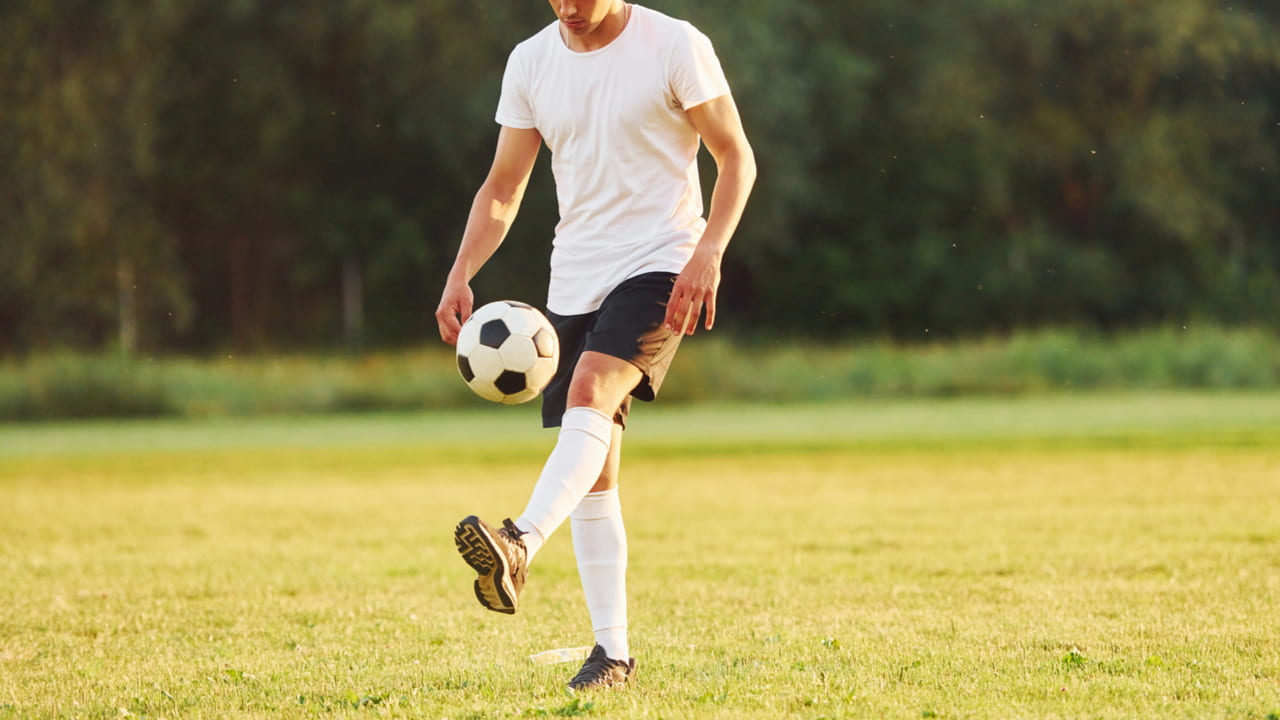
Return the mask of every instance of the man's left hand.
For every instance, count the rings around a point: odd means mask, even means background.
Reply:
[[[705,328],[710,331],[714,324],[716,309],[716,298],[721,276],[719,254],[704,251],[705,246],[700,246],[676,279],[668,304],[664,324],[668,329],[679,334],[693,335],[699,318],[705,306]]]

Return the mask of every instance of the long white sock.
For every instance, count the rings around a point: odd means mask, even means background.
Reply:
[[[523,537],[527,551],[527,557],[530,561],[546,540],[564,521],[597,480],[604,467],[612,438],[613,419],[597,410],[587,407],[575,407],[565,411],[557,441],[533,490],[525,511],[514,524],[528,534]]]
[[[587,494],[570,515],[575,555],[596,641],[611,659],[628,660],[626,579],[627,555],[627,542],[617,487],[606,491]]]

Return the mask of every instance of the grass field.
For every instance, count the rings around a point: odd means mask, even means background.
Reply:
[[[0,573],[0,717],[492,718],[579,716],[618,718],[1278,718],[1280,703],[1280,395],[1157,395],[637,409],[629,435],[622,486],[631,546],[632,647],[640,662],[638,684],[627,692],[572,697],[560,688],[577,665],[534,666],[526,658],[537,651],[591,643],[566,527],[539,556],[517,617],[486,613],[471,596],[469,572],[452,549],[451,527],[471,511],[495,519],[519,513],[553,435],[535,429],[530,407],[433,414],[166,422],[0,425]]]

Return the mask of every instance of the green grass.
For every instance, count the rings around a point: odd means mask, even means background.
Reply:
[[[1275,718],[1280,707],[1280,395],[1145,395],[637,409],[628,438],[623,484],[631,551],[631,644],[640,661],[639,683],[628,692],[571,697],[559,688],[575,666],[534,667],[528,654],[591,642],[566,528],[541,552],[517,617],[480,610],[450,539],[454,521],[472,511],[496,518],[519,512],[553,435],[533,428],[532,407],[364,417],[0,425],[0,496],[6,500],[0,558],[0,717],[486,718],[582,716],[606,718]]]

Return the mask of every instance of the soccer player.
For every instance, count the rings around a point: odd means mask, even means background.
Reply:
[[[568,687],[576,689],[621,687],[633,679],[636,665],[628,647],[625,579],[627,544],[618,495],[622,434],[632,397],[653,401],[683,334],[692,334],[705,311],[705,329],[713,327],[722,258],[755,181],[755,162],[721,66],[707,37],[688,23],[622,0],[549,0],[558,19],[516,47],[508,58],[496,115],[500,127],[493,165],[473,201],[459,249],[435,314],[443,341],[453,345],[474,304],[469,282],[500,245],[515,218],[541,143],[550,149],[560,217],[555,229],[547,310],[561,341],[561,358],[556,375],[543,393],[543,425],[561,430],[521,516],[496,528],[471,515],[458,523],[454,538],[465,561],[477,572],[475,595],[484,608],[514,614],[532,560],[553,532],[569,518],[574,549],[595,638],[593,650]],[[716,162],[717,176],[705,221],[696,161],[700,141]]]

